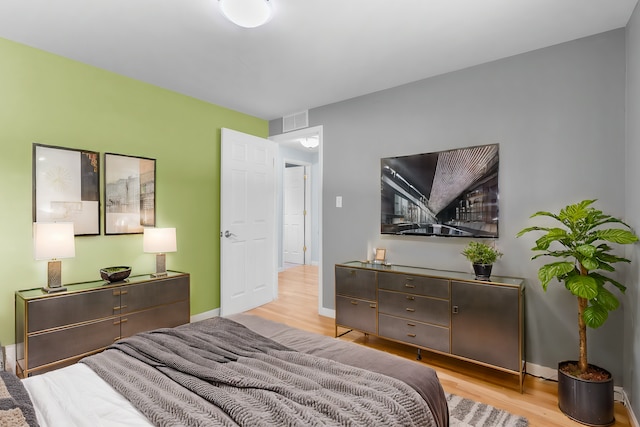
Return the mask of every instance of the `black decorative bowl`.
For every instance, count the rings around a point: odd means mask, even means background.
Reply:
[[[112,267],[107,267],[100,269],[100,274],[103,280],[110,282],[117,282],[125,280],[130,275],[131,271],[131,267],[123,266],[116,266]]]

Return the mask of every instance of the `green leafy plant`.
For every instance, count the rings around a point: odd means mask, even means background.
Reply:
[[[504,255],[491,246],[487,244],[479,242],[471,241],[467,246],[461,253],[463,255],[470,261],[474,264],[486,264],[484,265],[492,264],[500,257]]]
[[[608,312],[618,308],[619,302],[616,296],[604,287],[608,282],[624,294],[626,289],[624,285],[600,272],[615,272],[612,264],[620,262],[630,263],[628,259],[612,254],[613,248],[607,243],[628,244],[636,242],[638,238],[626,223],[590,206],[597,200],[585,200],[576,204],[568,205],[557,214],[543,211],[535,213],[531,217],[545,216],[557,220],[564,227],[528,227],[518,232],[517,237],[532,231],[540,231],[545,233],[536,240],[536,246],[531,249],[537,253],[532,259],[547,256],[564,259],[561,261],[545,264],[538,270],[538,277],[545,292],[552,279],[558,279],[578,300],[579,357],[578,368],[583,375],[588,369],[586,327],[597,328],[604,324],[608,317]],[[604,225],[614,223],[628,228],[609,228]]]

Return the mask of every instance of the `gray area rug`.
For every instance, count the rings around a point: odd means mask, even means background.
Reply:
[[[488,405],[455,395],[447,393],[447,398],[450,416],[450,427],[492,427],[496,426],[513,427],[528,427],[528,419]]]

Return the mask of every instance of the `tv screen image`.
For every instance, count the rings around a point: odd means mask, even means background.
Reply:
[[[499,143],[437,152],[385,158],[381,158],[381,234],[490,238],[498,238],[498,193]]]

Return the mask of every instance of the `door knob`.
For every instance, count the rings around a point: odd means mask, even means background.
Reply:
[[[227,229],[224,233],[224,237],[229,238],[232,236],[236,236],[236,235],[228,230]]]

